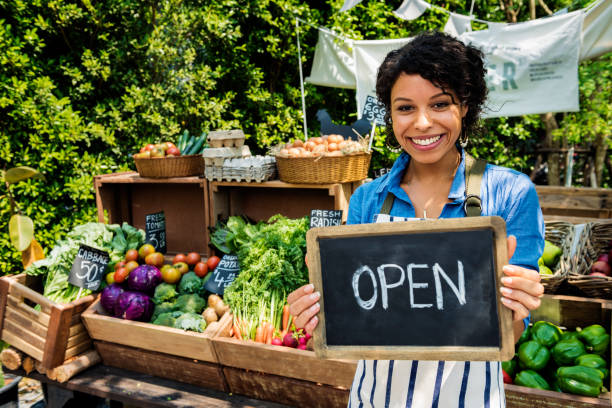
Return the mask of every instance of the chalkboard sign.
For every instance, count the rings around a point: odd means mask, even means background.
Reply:
[[[206,282],[204,286],[207,291],[221,295],[223,295],[225,289],[236,277],[240,272],[238,257],[235,255],[224,255],[212,273],[212,275]]]
[[[337,226],[342,224],[342,220],[343,210],[312,210],[310,217],[310,228],[321,227]]]
[[[374,122],[379,125],[384,125],[385,123],[384,119],[386,111],[384,105],[380,103],[376,97],[371,95],[367,95],[365,103],[362,114],[362,119],[366,119],[370,122]]]
[[[507,261],[505,222],[499,217],[474,217],[469,218],[354,225],[310,229],[307,234],[308,259],[310,280],[321,293],[319,321],[314,337],[316,355],[324,358],[426,360],[510,360],[514,353],[511,311],[501,304],[499,291],[502,267]]]
[[[165,254],[167,250],[166,237],[166,231],[165,216],[163,211],[152,214],[147,214],[145,217],[145,222],[146,242],[152,244],[157,252]]]
[[[390,172],[392,170],[389,168],[382,168],[374,170],[374,178],[377,178],[382,176]]]
[[[72,266],[69,276],[69,282],[74,285],[83,288],[95,291],[99,288],[102,280],[105,275],[106,268],[110,260],[109,254],[105,251],[82,244],[81,244],[74,260]]]

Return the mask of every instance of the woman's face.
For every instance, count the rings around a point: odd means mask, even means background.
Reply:
[[[459,98],[450,90],[444,91],[419,75],[401,73],[391,90],[391,115],[395,137],[404,150],[417,162],[427,164],[433,164],[450,154],[456,155],[455,143],[460,135],[462,119],[467,112],[467,106],[455,104]]]

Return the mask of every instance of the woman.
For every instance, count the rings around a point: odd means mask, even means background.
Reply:
[[[376,88],[378,98],[384,103],[387,111],[386,125],[403,150],[389,173],[357,189],[350,200],[347,224],[378,222],[381,211],[395,218],[453,218],[465,216],[465,148],[470,133],[474,132],[487,93],[482,52],[442,33],[427,33],[418,36],[401,49],[390,52],[379,69]],[[454,407],[497,407],[505,405],[500,362],[428,361],[362,361],[358,365],[350,395],[349,406]],[[534,186],[525,175],[510,169],[487,164],[482,178],[480,196],[483,216],[501,216],[506,221],[510,265],[504,266],[501,292],[503,304],[513,311],[513,330],[515,341],[529,322],[529,311],[538,307],[543,290],[539,277],[537,260],[543,252],[544,228],[542,216]],[[289,294],[288,300],[295,325],[311,333],[318,323],[319,294],[312,285],[306,285]]]

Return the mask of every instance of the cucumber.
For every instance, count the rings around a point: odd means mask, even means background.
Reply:
[[[182,148],[184,147],[184,141],[186,138],[185,132],[183,132],[179,137],[177,142],[176,145],[178,149],[182,152]]]
[[[192,148],[194,143],[195,143],[196,138],[192,136],[190,136],[188,141],[185,146],[184,150],[182,151],[182,155],[189,155],[190,153],[191,148]]]
[[[205,139],[202,135],[201,137],[197,138],[197,139],[190,151],[190,154],[201,154],[202,149]]]

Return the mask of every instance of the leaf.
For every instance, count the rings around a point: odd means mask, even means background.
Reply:
[[[12,168],[5,172],[4,177],[7,182],[12,184],[31,178],[43,179],[44,181],[44,176],[36,170],[30,167],[24,166]]]
[[[9,222],[9,235],[11,243],[20,251],[26,250],[30,244],[33,238],[33,231],[34,227],[32,219],[26,216],[15,214],[11,218]]]
[[[45,255],[43,249],[39,243],[33,238],[31,242],[26,250],[22,252],[22,262],[24,269],[31,265],[33,263],[37,261],[45,258]]]

